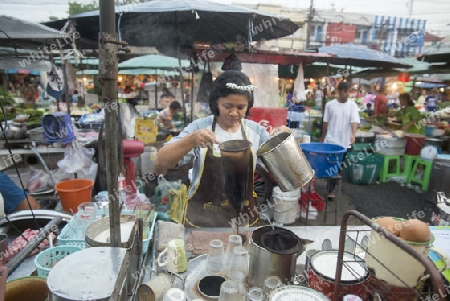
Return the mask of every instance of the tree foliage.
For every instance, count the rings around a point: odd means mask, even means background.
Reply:
[[[67,12],[69,16],[85,12],[93,11],[99,9],[98,3],[97,3],[93,1],[92,3],[88,4],[81,4],[75,1],[73,2],[69,1],[69,9]]]

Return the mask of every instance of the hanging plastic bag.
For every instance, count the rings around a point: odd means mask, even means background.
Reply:
[[[236,70],[240,71],[242,70],[242,66],[241,63],[235,54],[233,53],[226,58],[221,68],[221,69],[225,71],[228,70]]]
[[[212,75],[210,68],[209,61],[205,63],[204,71],[203,73],[198,92],[197,97],[197,102],[208,103],[209,103],[209,97],[212,87],[213,82]],[[206,64],[208,66],[208,70],[206,73]]]
[[[51,70],[48,74],[48,80],[49,80],[47,85],[46,92],[51,96],[55,98],[60,98],[62,95],[64,91],[64,87],[63,74],[62,70],[58,69],[53,64]]]
[[[300,102],[306,101],[306,94],[304,82],[303,66],[304,65],[300,64],[298,70],[298,75],[294,83],[295,90],[294,95],[299,103]]]
[[[95,150],[92,148],[86,148],[80,145],[77,141],[73,141],[72,143],[67,146],[64,154],[64,158],[57,163],[58,167],[65,173],[72,174],[78,173],[80,177],[89,179],[95,181],[96,176],[98,168],[98,164],[92,160]]]
[[[170,196],[169,204],[169,208],[167,212],[168,217],[175,222],[178,223],[182,224],[183,222],[184,212],[185,206],[187,199],[187,186],[183,184],[182,184],[178,190],[173,189],[169,190],[169,198]]]

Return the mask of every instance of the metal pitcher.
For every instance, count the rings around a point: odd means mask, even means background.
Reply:
[[[278,227],[274,227],[274,231],[271,226],[264,226],[256,229],[252,232],[249,251],[250,256],[249,271],[249,287],[264,287],[265,278],[269,276],[278,276],[284,284],[292,283],[295,276],[296,263],[298,256],[304,251],[303,243],[299,237],[289,230]],[[284,230],[284,234],[288,237],[289,241],[285,250],[279,251],[270,250],[264,243],[264,237],[270,235],[274,235],[275,238],[280,236],[275,232],[280,230]]]
[[[251,168],[251,142],[247,140],[230,140],[220,144],[219,146],[222,164],[222,175],[224,180],[225,190],[227,196],[235,210],[240,211],[247,197],[248,176]]]
[[[297,144],[292,133],[287,133],[283,132],[271,138],[267,141],[259,148],[257,153],[270,173],[272,175],[283,192],[292,191],[301,187],[308,183],[314,176],[314,172],[301,149]]]

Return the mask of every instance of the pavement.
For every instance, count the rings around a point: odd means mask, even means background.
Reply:
[[[407,219],[412,218],[418,218],[425,222],[430,223],[432,208],[429,203],[433,201],[429,199],[432,194],[422,192],[417,186],[411,186],[392,181],[384,183],[377,182],[372,185],[357,185],[353,184],[343,175],[341,183],[341,187],[340,194],[337,193],[335,199],[327,202],[327,209],[326,220],[324,211],[310,211],[307,225],[318,226],[340,225],[344,213],[350,210],[355,210],[370,218],[385,216],[389,216]],[[323,199],[326,195],[326,180],[322,179],[316,179],[316,191]],[[298,218],[294,223],[289,225],[298,226],[305,225],[306,220],[304,211],[303,217]],[[351,216],[348,220],[348,225],[362,225],[361,221]],[[335,209],[339,202],[339,210],[335,213]]]

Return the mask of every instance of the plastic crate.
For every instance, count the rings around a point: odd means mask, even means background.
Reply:
[[[319,211],[323,211],[325,207],[325,202],[323,198],[317,193],[315,192],[311,192],[310,195],[310,205]],[[308,194],[309,193],[302,192],[300,198],[301,205],[303,208],[307,208]]]
[[[55,264],[67,256],[82,249],[81,247],[66,245],[58,246],[50,248],[39,253],[35,258],[35,263],[37,270],[38,276],[42,277],[47,278],[48,274]]]
[[[374,143],[356,143],[352,145],[352,151],[355,152],[361,152],[363,151],[372,152],[375,150],[375,146]]]
[[[363,152],[348,152],[345,162],[345,168],[346,174],[349,180],[352,184],[363,185],[373,185],[379,178],[381,171],[382,166],[384,161],[382,157],[374,154]]]

